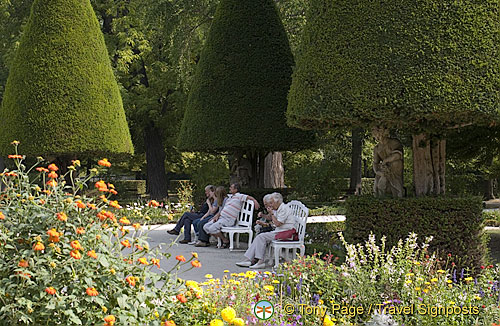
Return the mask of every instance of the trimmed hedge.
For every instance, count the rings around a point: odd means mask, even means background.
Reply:
[[[32,6],[30,15],[9,75],[0,112],[0,152],[10,155],[12,150],[11,141],[17,140],[21,142],[20,151],[27,156],[56,156],[75,155],[79,157],[131,153],[133,149],[120,94],[112,69],[100,26],[89,0],[36,0]]]
[[[384,234],[387,238],[387,246],[392,246],[400,239],[406,238],[410,232],[415,232],[422,241],[428,236],[434,236],[430,245],[430,251],[437,251],[440,256],[446,258],[446,254],[451,254],[455,263],[460,266],[476,269],[485,264],[487,252],[486,245],[487,240],[483,228],[482,200],[478,197],[465,197],[461,198],[441,197],[429,197],[396,199],[388,198],[359,197],[353,196],[346,201],[346,227],[345,236],[347,241],[351,243],[358,243],[366,241],[370,233],[374,233],[379,240]]]
[[[473,123],[486,125],[498,119],[498,104],[500,100],[500,58],[499,54],[500,38],[499,1],[457,1],[453,0],[425,1],[402,0],[398,1],[344,0],[334,1],[312,0],[306,24],[289,95],[288,120],[291,125],[302,128],[321,128],[330,129],[335,126],[370,126],[403,127],[419,133],[423,130],[442,132],[447,127]]]
[[[242,150],[271,151],[300,149],[310,147],[315,140],[313,133],[287,127],[285,113],[287,106],[287,96],[291,81],[292,67],[294,63],[285,30],[279,17],[273,0],[222,0],[217,8],[212,25],[200,58],[189,96],[179,138],[179,146],[180,150],[199,151],[219,151]]]

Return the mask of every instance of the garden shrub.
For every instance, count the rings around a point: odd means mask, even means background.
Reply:
[[[10,70],[0,111],[0,120],[3,126],[0,130],[0,153],[9,155],[10,149],[9,142],[16,138],[22,142],[23,153],[32,156],[85,156],[117,154],[125,155],[133,153],[133,148],[120,93],[111,65],[109,55],[100,26],[89,0],[35,0],[31,8],[31,12]]]
[[[0,309],[0,319],[4,325],[95,325],[100,324],[113,325],[113,321],[121,325],[159,325],[174,309],[174,303],[161,307],[154,304],[155,299],[172,297],[185,286],[177,283],[170,273],[160,268],[160,260],[171,256],[154,248],[150,248],[146,240],[147,234],[137,232],[141,224],[131,224],[118,203],[108,197],[117,192],[112,184],[99,181],[94,185],[102,195],[98,197],[79,196],[76,191],[88,181],[74,178],[75,189],[65,186],[64,176],[58,176],[58,168],[54,163],[45,168],[40,160],[35,167],[28,168],[22,164],[23,155],[15,154],[9,156],[15,160],[17,169],[11,171],[7,170],[0,174],[6,186],[0,197]],[[170,266],[172,271],[184,264],[195,267],[200,266],[195,253],[190,260],[178,256],[177,265]],[[75,160],[68,173],[72,173],[79,162]],[[109,161],[101,160],[98,164],[109,165]],[[27,173],[36,171],[36,176],[32,178]],[[94,168],[92,176],[99,171]]]
[[[364,241],[371,232],[378,237],[386,236],[388,245],[394,245],[400,239],[411,232],[415,232],[421,236],[433,236],[434,240],[431,245],[431,251],[438,251],[441,256],[448,254],[460,257],[461,261],[455,261],[466,267],[477,268],[485,263],[486,255],[486,239],[483,229],[482,200],[478,197],[453,198],[449,197],[429,197],[394,199],[388,198],[361,197],[350,197],[346,204],[346,239],[351,243],[358,243]]]

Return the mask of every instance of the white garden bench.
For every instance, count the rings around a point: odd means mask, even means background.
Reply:
[[[302,257],[305,253],[305,248],[304,241],[306,229],[307,220],[309,213],[309,209],[303,204],[299,201],[294,200],[288,203],[288,204],[292,211],[293,216],[295,216],[296,222],[296,230],[298,234],[298,241],[274,240],[270,243],[268,255],[269,257],[273,257],[272,254],[274,251],[274,267],[277,268],[279,264],[279,261],[281,253],[284,250],[285,255],[284,256],[285,260],[289,260],[288,253],[292,250],[292,260],[295,256],[298,248]]]
[[[248,200],[243,202],[241,210],[237,221],[235,226],[229,227],[223,227],[220,232],[228,233],[230,244],[229,250],[233,252],[234,246],[234,237],[236,234],[236,248],[240,248],[239,239],[239,235],[242,233],[249,233],[248,246],[249,248],[251,244],[253,237],[253,232],[252,228],[254,207],[254,203],[252,200]],[[220,238],[218,238],[218,246],[221,247],[222,243]]]

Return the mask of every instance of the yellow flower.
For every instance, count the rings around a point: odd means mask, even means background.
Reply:
[[[272,283],[278,284],[281,283],[277,280],[273,280]]]
[[[474,279],[472,277],[468,277],[463,280],[467,281],[471,281]]]
[[[409,277],[413,276],[415,274],[413,273],[407,273],[406,276]]]
[[[455,302],[454,301],[450,301],[449,304],[450,305],[455,305]]]
[[[442,274],[446,272],[445,271],[441,269],[439,270],[437,270],[437,272]]]
[[[433,278],[432,277],[431,282],[436,282],[439,280],[437,278]]]
[[[231,307],[225,307],[221,312],[222,319],[227,322],[231,322],[236,316],[236,314],[235,310]]]
[[[477,300],[481,300],[481,297],[479,296],[475,296],[476,301]]]
[[[224,325],[223,321],[218,319],[215,319],[210,322],[210,326],[224,326]]]
[[[265,285],[264,288],[266,291],[273,292],[274,290],[274,286],[270,285]]]
[[[318,302],[319,305],[322,305],[324,302],[321,298]]]
[[[213,278],[213,275],[211,274],[205,274],[204,278],[205,276],[205,278],[209,279]]]
[[[420,277],[416,279],[419,281],[423,281],[424,279]]]
[[[406,280],[405,283],[407,284],[411,284],[412,282],[412,280]]]
[[[229,273],[231,271],[228,270],[224,270],[224,273]]]
[[[448,281],[446,282],[451,284],[452,282],[452,280],[446,280]]]
[[[420,287],[416,287],[415,289],[416,291],[420,291],[422,289]]]
[[[237,318],[233,319],[231,323],[236,326],[244,326],[245,324],[245,323],[242,318]]]
[[[326,315],[325,316],[323,323],[323,326],[333,326],[334,324],[335,323],[331,320],[330,316]]]

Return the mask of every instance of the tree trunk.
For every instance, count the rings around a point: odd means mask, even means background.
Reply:
[[[484,199],[487,200],[495,199],[494,191],[494,187],[495,179],[490,176],[486,175],[485,177],[484,184]],[[491,156],[488,160],[487,164],[490,169],[493,164],[493,156]]]
[[[230,180],[231,183],[237,182],[244,188],[248,187],[255,188],[263,187],[264,183],[265,156],[268,154],[264,152],[250,151],[247,152],[235,151],[229,161],[231,167]]]
[[[431,135],[423,134],[413,135],[413,142],[412,146],[413,150],[413,165],[414,169],[413,178],[416,196],[431,195],[440,195],[445,194],[445,149],[446,141],[443,139],[433,139]]]
[[[284,188],[284,173],[282,153],[280,152],[271,152],[265,157],[264,180],[264,188]]]
[[[144,133],[145,141],[144,141],[146,153],[146,161],[147,177],[146,179],[147,193],[149,193],[151,199],[162,200],[168,197],[167,180],[165,169],[165,153],[160,130],[151,123],[145,129]]]
[[[363,135],[364,131],[360,128],[352,129],[352,140],[351,163],[350,184],[348,194],[361,195],[362,169],[362,157]]]

